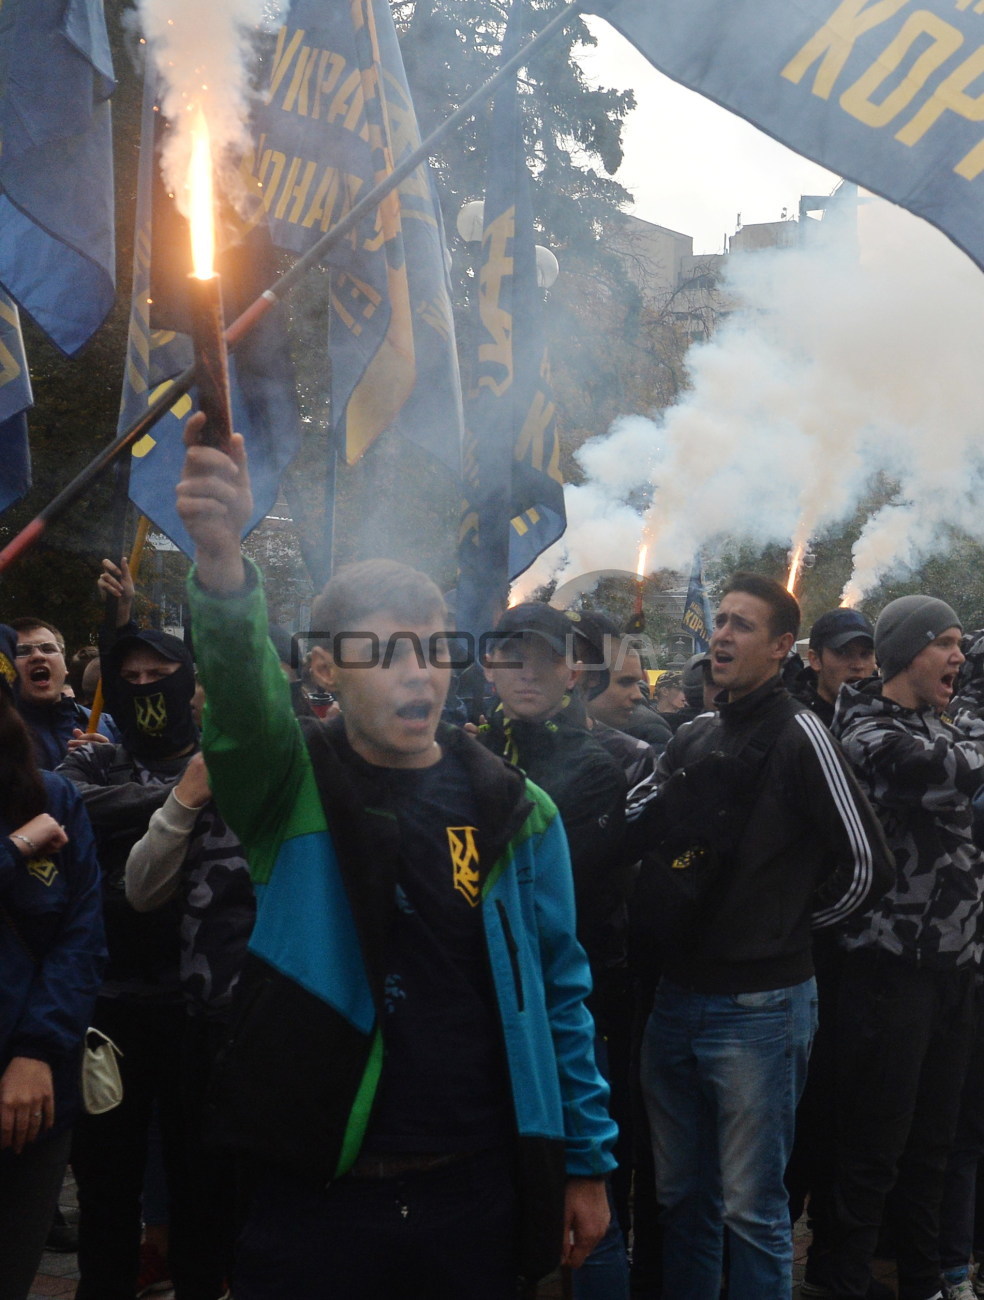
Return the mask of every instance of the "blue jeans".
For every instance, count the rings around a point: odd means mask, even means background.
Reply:
[[[794,1136],[796,1106],[805,1080],[808,1056],[817,1021],[815,980],[759,994],[716,995],[689,991],[664,980],[658,988],[642,1049],[642,1082],[653,1138],[657,1188],[664,1226],[664,1292],[675,1300],[717,1300],[720,1289],[724,1225],[730,1230],[729,1300],[788,1300],[792,1284],[792,1240],[784,1175]]]

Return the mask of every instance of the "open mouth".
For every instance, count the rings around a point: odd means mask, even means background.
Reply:
[[[430,716],[431,710],[431,706],[425,702],[422,701],[418,702],[412,702],[399,707],[397,710],[397,716],[404,720],[417,721],[424,721]]]
[[[51,678],[50,669],[44,665],[39,665],[30,671],[29,676],[29,680],[33,683],[45,684],[49,682]]]
[[[948,692],[952,694],[955,684],[956,678],[956,674],[946,674],[941,678],[941,682]]]

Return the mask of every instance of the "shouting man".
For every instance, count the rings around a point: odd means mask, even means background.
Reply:
[[[609,1221],[604,1184],[615,1134],[593,1056],[586,961],[575,939],[572,880],[565,836],[555,808],[542,792],[462,732],[438,725],[450,678],[443,599],[429,578],[395,561],[367,561],[336,574],[313,606],[311,673],[341,701],[341,718],[300,728],[270,640],[257,571],[241,555],[239,536],[252,508],[245,453],[237,436],[230,454],[190,444],[177,505],[197,548],[190,590],[206,703],[203,742],[217,804],[244,844],[257,889],[258,916],[241,982],[240,1013],[216,1088],[217,1136],[259,1166],[255,1196],[233,1285],[238,1300],[321,1300],[327,1276],[346,1300],[398,1293],[514,1300],[518,1274],[535,1277],[563,1260],[577,1266],[601,1238]]]

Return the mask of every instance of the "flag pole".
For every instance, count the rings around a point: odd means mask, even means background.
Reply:
[[[131,576],[135,583],[138,577],[144,548],[151,524],[150,518],[142,514],[138,520],[133,544],[128,563]],[[86,731],[88,735],[96,732],[104,707],[104,699],[101,673],[95,692]],[[115,623],[115,608],[118,601],[114,598],[106,603]]]
[[[510,58],[360,201],[246,309],[225,331],[226,345],[232,350],[251,329],[296,286],[306,273],[324,260],[327,253],[429,156],[452,130],[464,121],[492,95],[498,86],[576,17],[587,0],[573,0],[533,38]],[[61,516],[119,455],[134,445],[196,383],[194,364],[175,377],[140,417],[110,443],[0,551],[0,573],[4,572],[39,540],[51,521]]]

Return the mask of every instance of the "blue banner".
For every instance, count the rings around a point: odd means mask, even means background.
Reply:
[[[4,0],[0,8],[0,283],[63,352],[73,356],[88,340],[112,308],[115,292],[114,208],[110,100],[115,83],[101,0]]]
[[[590,8],[613,24],[663,73],[740,115],[797,152],[929,220],[984,268],[984,7],[976,0],[793,0],[592,0]]]
[[[192,363],[186,286],[191,264],[188,223],[178,213],[161,180],[157,144],[167,121],[155,109],[153,77],[149,73],[144,98],[133,272],[133,292],[119,429],[132,425],[174,378]],[[233,427],[245,437],[249,458],[255,508],[246,530],[251,531],[270,510],[277,497],[281,473],[296,451],[299,439],[299,422],[293,373],[281,307],[275,307],[253,328],[229,358]],[[198,402],[193,388],[133,447],[129,497],[184,552],[192,554],[193,544],[176,512],[174,489],[184,460],[183,427]],[[216,266],[221,275],[226,321],[230,322],[276,279],[276,267],[263,219],[246,229],[232,211],[223,212],[222,230],[237,230],[241,238],[218,253]]]
[[[387,0],[294,0],[273,54],[267,98],[258,111],[253,173],[262,190],[275,244],[302,255],[419,144],[419,133]],[[345,460],[354,462],[386,428],[400,432],[459,472],[462,428],[460,387],[441,219],[427,167],[423,165],[331,252],[331,311],[326,353],[330,355],[332,416]]]
[[[537,280],[533,220],[520,104],[515,77],[497,92],[490,122],[473,383],[466,411],[465,496],[459,542],[458,627],[477,636],[493,626],[505,602],[509,582],[530,567],[538,554],[563,534],[566,522],[553,399],[540,323],[541,303]],[[508,59],[521,41],[520,8],[513,9],[501,57]]]
[[[21,498],[31,486],[31,479],[26,410],[34,403],[16,305],[5,295],[0,292],[0,512]]]
[[[682,620],[681,628],[693,638],[695,653],[703,653],[708,650],[712,627],[711,611],[705,589],[702,568],[702,558],[699,551],[694,558]]]

